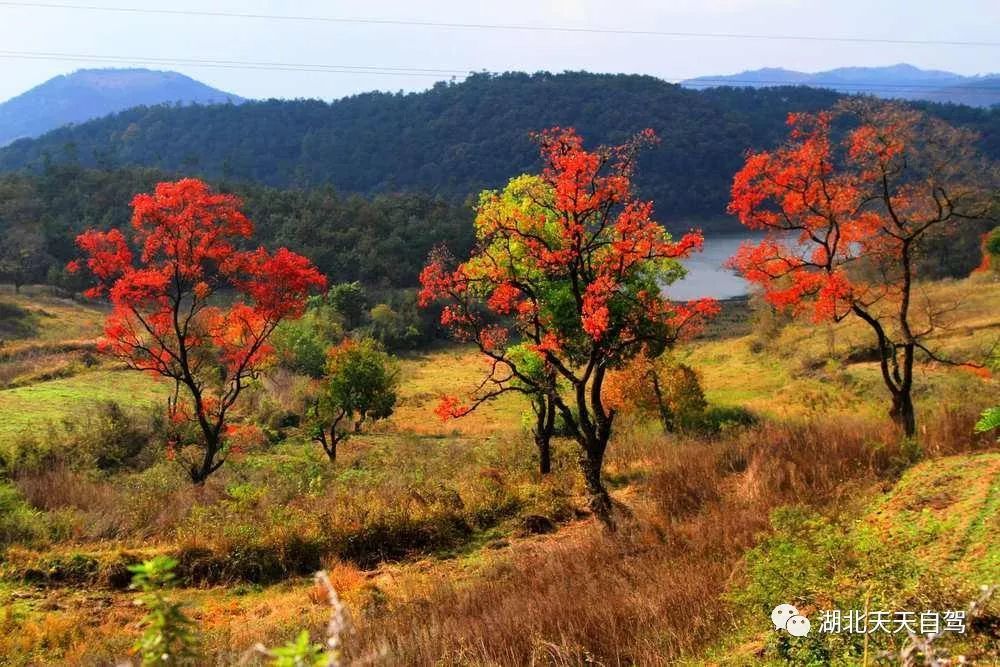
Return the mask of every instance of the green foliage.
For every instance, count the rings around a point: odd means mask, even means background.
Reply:
[[[1000,430],[1000,406],[985,409],[975,426],[976,432],[985,433],[995,430]],[[1000,432],[997,435],[998,442],[1000,442]]]
[[[710,433],[723,432],[730,429],[746,427],[756,424],[759,420],[758,416],[748,409],[738,406],[709,405],[705,410],[700,421],[699,428],[704,431]]]
[[[28,339],[37,333],[37,316],[26,309],[16,304],[4,302],[0,302],[0,340],[7,339]]]
[[[329,658],[322,644],[312,642],[307,630],[302,630],[294,641],[291,641],[280,647],[269,650],[272,660],[270,664],[276,667],[324,667],[329,664]]]
[[[0,480],[0,555],[7,546],[14,544],[30,545],[44,538],[46,534],[46,525],[42,513],[31,508],[16,489],[7,483]]]
[[[750,346],[751,351],[755,353],[763,352],[774,345],[783,328],[791,322],[792,318],[788,312],[778,310],[768,303],[760,292],[755,292],[749,297],[749,302],[751,314],[750,318],[753,337]]]
[[[355,431],[366,421],[376,421],[390,417],[396,404],[399,381],[399,370],[395,359],[383,351],[378,343],[370,339],[363,339],[359,341],[348,341],[331,351],[319,407],[320,414],[331,414],[344,413],[355,425]]]
[[[326,301],[334,311],[341,319],[346,330],[352,330],[362,325],[367,310],[368,302],[366,291],[360,283],[356,282],[334,284],[327,292]]]
[[[1000,259],[1000,226],[999,226],[992,229],[987,235],[984,247],[987,253],[994,259]],[[996,266],[1000,266],[999,262]]]
[[[341,326],[333,321],[327,308],[319,304],[311,304],[306,313],[298,320],[283,320],[276,329],[271,339],[280,363],[287,368],[306,375],[317,378],[322,376],[326,362],[326,349],[343,338]]]
[[[689,430],[697,428],[703,424],[708,406],[697,374],[690,366],[667,359],[659,373],[659,381],[664,401],[672,416],[676,429]]]
[[[382,303],[375,306],[369,314],[370,323],[366,332],[388,350],[403,350],[416,348],[424,338],[419,326],[420,320],[416,313],[410,310],[401,313],[393,309],[389,304]]]
[[[168,430],[160,410],[156,408],[126,408],[120,402],[108,400],[93,403],[85,410],[65,416],[56,424],[50,423],[48,427],[23,432],[15,440],[6,457],[8,470],[13,474],[35,473],[60,466],[81,470],[96,469],[105,473],[126,469],[142,469],[152,464]]]
[[[785,507],[774,511],[771,516],[772,533],[746,554],[747,584],[732,595],[732,599],[750,615],[757,625],[769,627],[766,651],[768,656],[792,663],[805,665],[850,664],[862,655],[862,635],[840,634],[819,634],[817,609],[866,609],[891,609],[889,598],[893,588],[909,577],[909,567],[902,556],[882,541],[857,538],[842,527],[804,507]],[[803,610],[812,610],[813,630],[808,637],[798,638],[771,631],[769,621],[770,610],[780,603],[790,603]],[[866,582],[842,581],[844,574],[857,569],[865,572]],[[883,635],[871,635],[874,651],[875,641],[883,639]]]
[[[312,189],[280,190],[252,183],[215,182],[211,184],[224,192],[232,192],[244,199],[244,210],[255,225],[254,240],[268,247],[284,246],[307,257],[333,281],[360,281],[368,285],[388,287],[413,286],[429,250],[443,241],[458,250],[471,246],[470,209],[435,195],[412,193],[383,194],[367,198],[355,195],[345,196],[326,185]],[[28,256],[30,272],[20,281],[47,282],[75,292],[83,288],[80,275],[65,273],[65,264],[78,255],[73,238],[87,227],[127,228],[130,218],[129,202],[136,193],[151,191],[157,183],[175,177],[171,172],[139,168],[103,170],[51,164],[33,174],[0,174],[0,248],[7,234],[41,236],[42,253]],[[0,276],[0,284],[12,278]]]
[[[0,282],[8,282],[13,284],[16,290],[22,285],[33,282],[41,282],[45,278],[48,266],[53,261],[46,251],[44,234],[33,219],[17,216],[6,225],[0,224]],[[16,206],[19,202],[5,202],[0,199],[0,220],[10,215],[9,210],[4,210],[12,204]],[[28,211],[28,216],[34,211]]]
[[[148,610],[143,622],[145,629],[141,637],[134,646],[134,650],[139,653],[143,666],[195,664],[197,654],[195,650],[196,641],[193,631],[193,623],[183,612],[181,603],[172,602],[164,596],[163,590],[173,584],[175,577],[173,570],[178,564],[176,560],[165,556],[159,556],[128,569],[133,573],[132,588],[140,590],[142,594],[138,602]]]
[[[648,126],[663,136],[663,147],[642,159],[640,189],[644,198],[654,199],[662,217],[722,215],[730,183],[747,147],[775,145],[783,135],[787,112],[829,109],[841,96],[831,91],[796,87],[689,90],[649,76],[592,74],[583,72],[475,74],[458,83],[438,83],[422,94],[372,93],[352,96],[329,104],[317,100],[261,101],[238,105],[137,107],[100,119],[56,130],[36,140],[17,142],[0,151],[0,169],[44,166],[45,162],[69,163],[154,166],[171,172],[186,171],[209,177],[261,182],[280,187],[334,184],[345,192],[426,191],[461,199],[525,170],[523,156],[532,153],[528,132],[555,125],[576,127],[595,143],[613,144]],[[987,154],[1000,154],[1000,112],[949,105],[923,104],[930,112],[981,131]],[[371,231],[372,240],[359,244],[361,263],[379,233]],[[404,214],[398,217],[398,227],[419,224]],[[303,233],[310,221],[301,221]]]
[[[771,515],[771,531],[745,555],[745,580],[729,594],[754,634],[768,633],[762,663],[851,665],[860,663],[866,637],[871,658],[886,650],[898,652],[906,633],[819,633],[820,610],[907,611],[962,609],[979,595],[980,585],[991,583],[997,571],[998,555],[996,539],[997,474],[1000,462],[996,452],[936,459],[911,467],[888,492],[866,503],[866,509],[842,500],[831,516],[800,506],[778,508]],[[962,634],[945,633],[939,644],[955,655],[959,652],[983,658],[992,655],[990,647],[995,638],[988,619],[996,612],[987,611]],[[771,608],[780,603],[792,603],[814,623],[809,637],[797,638],[773,631],[768,621]]]

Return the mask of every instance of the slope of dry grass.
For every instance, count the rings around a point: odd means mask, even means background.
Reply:
[[[443,348],[402,359],[401,403],[392,420],[346,442],[334,467],[302,433],[289,428],[278,443],[263,443],[228,464],[202,489],[192,489],[176,466],[167,462],[104,473],[63,464],[23,470],[12,482],[43,534],[8,551],[0,572],[0,652],[10,664],[107,664],[125,654],[138,632],[139,612],[122,586],[124,564],[157,552],[181,556],[185,587],[176,591],[201,627],[206,664],[234,664],[253,642],[283,643],[305,625],[318,637],[326,618],[324,598],[303,575],[320,565],[328,569],[352,612],[354,630],[346,639],[351,656],[378,655],[381,664],[642,664],[771,659],[769,644],[733,595],[747,586],[746,554],[774,529],[769,518],[779,508],[799,506],[833,521],[852,521],[880,498],[921,455],[931,472],[942,457],[990,449],[992,441],[970,434],[975,414],[996,391],[995,382],[927,366],[921,376],[920,449],[901,442],[884,417],[881,390],[867,365],[815,361],[826,349],[826,338],[798,324],[783,329],[778,344],[791,353],[752,352],[748,336],[699,340],[681,353],[701,374],[708,398],[716,404],[748,406],[765,419],[751,428],[730,428],[715,436],[662,436],[653,425],[637,423],[618,431],[608,453],[607,476],[624,517],[619,534],[607,536],[584,514],[573,443],[558,441],[553,476],[540,481],[516,396],[495,403],[462,420],[442,424],[431,413],[438,396],[473,387],[482,363],[468,348]],[[47,438],[44,425],[81,412],[101,390],[129,400],[158,402],[157,390],[144,377],[97,366],[54,380],[31,380],[0,392],[0,405],[24,431]],[[954,334],[943,341],[955,351],[970,350],[1000,331],[989,305],[1000,293],[996,286],[957,282],[933,288],[945,298],[971,295],[979,309],[958,318]],[[538,536],[525,529],[528,514],[553,518],[557,531]],[[988,536],[987,506],[963,524],[970,535]],[[66,304],[66,317],[80,309],[80,322],[99,322],[100,311]],[[54,336],[18,342],[22,349],[65,342]],[[847,329],[834,337],[845,350],[856,334]],[[82,325],[66,331],[81,339],[97,331]]]

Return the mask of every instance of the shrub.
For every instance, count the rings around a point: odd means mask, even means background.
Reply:
[[[399,372],[396,360],[384,352],[378,343],[370,339],[347,340],[329,351],[321,394],[310,414],[313,419],[313,437],[320,443],[331,461],[336,461],[337,444],[350,434],[359,432],[365,423],[373,423],[391,416],[396,405],[399,380]]]
[[[719,433],[728,429],[753,426],[758,423],[759,419],[751,410],[738,406],[726,406],[712,405],[705,410],[697,423],[697,428],[708,433]]]
[[[155,457],[154,446],[166,436],[167,427],[161,414],[155,409],[127,408],[113,401],[104,401],[80,414],[65,418],[58,424],[52,424],[41,433],[36,432],[22,434],[15,442],[8,456],[7,469],[15,477],[65,467],[80,470],[98,470],[109,472],[125,469],[141,469],[150,465]]]
[[[0,481],[0,551],[12,544],[31,544],[44,538],[46,534],[46,526],[42,513],[31,508],[16,489],[4,482]]]
[[[295,320],[285,320],[278,325],[271,339],[279,362],[285,368],[313,377],[321,377],[324,369],[327,348],[343,338],[343,330],[340,324],[334,320],[333,315],[326,306],[311,300],[309,308],[302,318]]]
[[[658,418],[664,431],[669,433],[681,430],[690,430],[701,425],[707,404],[696,372],[690,367],[673,359],[669,354],[654,359],[641,355],[632,360],[625,368],[609,372],[605,386],[605,395],[608,405],[623,413]]]
[[[761,292],[755,290],[751,295],[749,301],[750,308],[751,336],[750,351],[756,354],[762,353],[770,348],[778,338],[783,330],[792,319],[787,313],[778,310],[768,303]]]
[[[175,578],[173,571],[178,562],[164,555],[128,568],[133,573],[132,588],[140,590],[142,594],[137,602],[148,610],[142,622],[146,629],[133,648],[140,655],[142,666],[160,665],[171,666],[175,665],[194,664],[197,656],[195,648],[194,624],[183,612],[181,603],[173,602],[164,596],[163,590],[171,585]]]
[[[1000,272],[1000,226],[996,227],[986,235],[983,244],[983,252],[988,257],[984,257],[984,261],[988,261],[994,271]]]
[[[364,288],[358,281],[349,283],[341,283],[331,286],[326,295],[326,301],[340,319],[345,329],[352,330],[363,325],[368,305],[368,298]]]
[[[421,341],[422,336],[417,324],[387,304],[383,303],[377,305],[371,310],[369,330],[371,337],[378,341],[388,350],[402,350],[416,348]]]

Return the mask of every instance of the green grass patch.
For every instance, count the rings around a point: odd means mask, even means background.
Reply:
[[[168,394],[169,388],[166,383],[137,372],[103,370],[0,391],[0,413],[5,417],[0,423],[0,449],[9,444],[18,433],[43,427],[47,424],[73,418],[89,409],[96,403],[107,401],[115,401],[126,405],[137,406],[149,405],[164,399]]]
[[[935,459],[914,467],[890,491],[871,500],[859,521],[851,521],[852,511],[834,519],[801,507],[783,507],[772,514],[772,533],[746,555],[746,581],[730,595],[733,602],[743,613],[745,635],[761,637],[757,657],[769,664],[857,664],[866,651],[863,634],[827,634],[818,632],[820,610],[939,611],[964,609],[978,594],[979,586],[1000,582],[1000,513],[996,512],[1000,493],[1000,452]],[[939,643],[953,654],[987,660],[997,639],[995,621],[1000,610],[1000,600],[992,600],[985,609],[986,623],[972,625],[966,635],[948,634]],[[796,638],[770,630],[769,611],[779,603],[791,603],[814,624],[808,637]],[[869,633],[868,656],[885,650],[898,652],[906,634]],[[739,655],[731,655],[732,662],[740,662]]]

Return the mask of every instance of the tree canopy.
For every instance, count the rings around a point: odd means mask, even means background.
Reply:
[[[504,190],[482,193],[475,223],[477,243],[469,259],[455,266],[445,251],[437,251],[421,274],[421,303],[443,302],[441,321],[459,339],[475,343],[490,363],[490,371],[466,404],[455,396],[445,396],[437,412],[444,417],[457,417],[508,391],[548,396],[582,450],[581,462],[594,513],[610,524],[611,502],[600,476],[615,414],[606,408],[602,394],[605,375],[642,351],[656,357],[684,331],[718,310],[710,299],[686,304],[671,303],[663,295],[662,288],[685,275],[679,260],[701,247],[701,234],[692,231],[676,241],[654,220],[652,203],[637,199],[631,184],[638,149],[656,140],[650,129],[621,145],[587,150],[575,130],[555,128],[537,135],[544,164],[541,174],[514,177]],[[540,358],[547,370],[539,373],[531,355]],[[555,384],[557,378],[570,388],[566,397]]]

